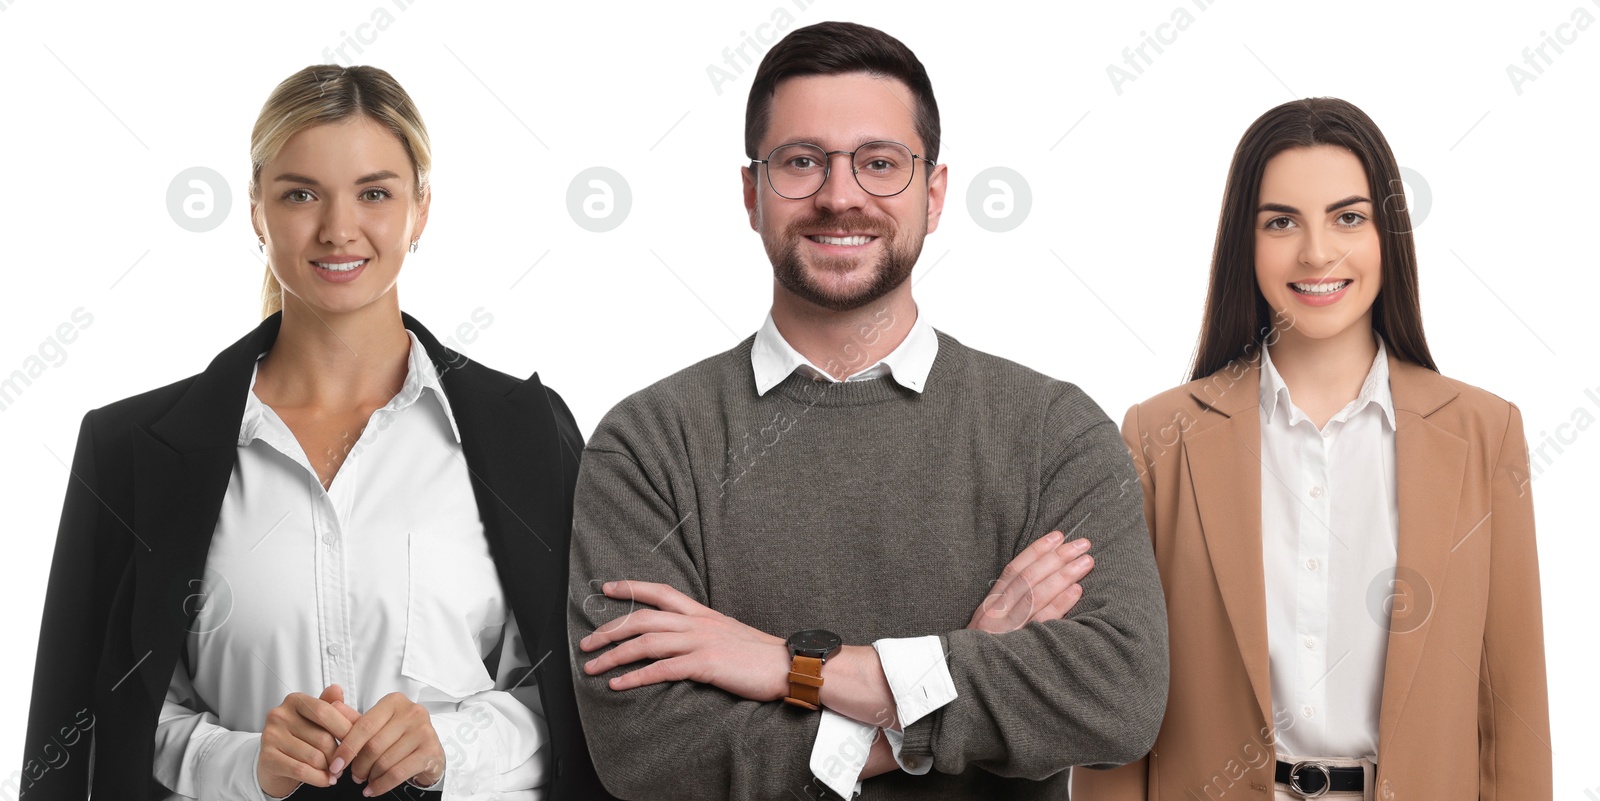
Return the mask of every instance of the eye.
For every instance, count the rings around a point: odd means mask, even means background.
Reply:
[[[863,165],[866,170],[876,172],[883,172],[893,170],[895,165],[889,160],[882,158],[876,158],[868,161]]]
[[[797,156],[788,160],[784,165],[792,169],[803,170],[814,169],[818,163],[816,160],[809,156]]]
[[[1365,216],[1357,212],[1346,212],[1339,215],[1337,219],[1338,224],[1345,227],[1356,227],[1366,220]]]
[[[1286,230],[1296,224],[1288,217],[1284,216],[1280,216],[1271,219],[1266,222],[1263,227],[1268,230]]]
[[[386,199],[393,196],[387,190],[380,188],[372,188],[362,192],[361,199],[375,202]]]
[[[300,189],[291,189],[284,194],[283,198],[293,203],[303,203],[308,202],[314,198],[308,190]]]

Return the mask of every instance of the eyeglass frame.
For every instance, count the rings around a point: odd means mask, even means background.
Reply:
[[[891,140],[874,140],[862,144],[854,150],[839,150],[829,151],[819,145],[809,142],[795,142],[778,145],[768,152],[766,159],[751,159],[752,165],[768,165],[767,175],[769,187],[781,198],[792,200],[803,200],[815,196],[825,185],[831,174],[832,157],[836,155],[849,155],[852,176],[861,190],[874,197],[883,198],[894,197],[904,193],[914,181],[916,161],[920,159],[925,165],[925,170],[938,166],[935,161],[915,152],[906,144]],[[866,188],[859,178],[859,172],[854,162],[854,155],[861,150],[875,144],[888,144],[904,148],[912,156],[912,171],[905,186],[893,193],[885,195],[877,194]],[[771,158],[778,150],[795,146],[806,146],[815,148],[823,152],[824,174],[823,179],[813,191],[801,197],[790,197],[781,193],[772,181],[770,168]]]

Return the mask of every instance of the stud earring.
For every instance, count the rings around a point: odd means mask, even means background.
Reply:
[[[413,253],[417,252],[419,244],[419,240],[414,240],[410,243],[409,250],[412,254]]]

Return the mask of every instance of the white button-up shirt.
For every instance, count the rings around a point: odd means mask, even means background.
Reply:
[[[897,716],[903,729],[954,700],[957,694],[938,635],[910,638],[887,638],[873,642],[897,706]],[[904,322],[885,316],[857,332],[857,341],[847,346],[827,365],[854,368],[845,381],[870,380],[885,377],[919,393],[923,390],[937,354],[937,333],[918,312],[901,344],[878,361],[869,357],[880,337]],[[824,708],[808,764],[815,776],[836,793],[847,798],[860,791],[859,777],[880,729]],[[752,344],[752,364],[758,395],[762,395],[797,371],[820,382],[837,380],[792,347],[780,334],[770,314]],[[927,761],[900,755],[904,734],[894,730],[881,730],[888,738],[897,763],[906,772],[921,775],[932,769]]]
[[[1262,528],[1271,694],[1276,715],[1289,712],[1278,729],[1278,756],[1376,758],[1380,704],[1387,647],[1389,612],[1397,557],[1398,505],[1395,464],[1395,419],[1385,347],[1379,337],[1377,353],[1357,397],[1337,412],[1320,430],[1297,406],[1265,350],[1260,382]]]
[[[423,345],[411,332],[407,374],[401,391],[345,442],[349,453],[326,491],[291,430],[255,393],[253,374],[238,438],[238,453],[209,551],[203,580],[192,582],[195,617],[157,723],[154,776],[181,798],[264,800],[255,776],[265,714],[293,691],[318,696],[328,685],[339,684],[347,704],[363,713],[388,693],[398,692],[426,706],[446,756],[446,772],[439,786],[445,799],[537,799],[548,769],[548,735],[525,647],[501,588],[484,533],[450,405]],[[493,676],[484,661],[505,638]]]

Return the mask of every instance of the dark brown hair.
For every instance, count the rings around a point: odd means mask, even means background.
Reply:
[[[896,79],[908,87],[916,101],[914,125],[925,151],[922,155],[930,161],[937,161],[940,144],[940,120],[930,80],[924,67],[911,50],[895,38],[877,29],[853,23],[829,21],[799,28],[788,34],[764,55],[754,76],[747,104],[745,139],[746,154],[753,160],[767,155],[757,152],[770,122],[772,100],[777,84],[790,77],[860,73]]]
[[[1230,165],[1216,238],[1201,332],[1189,380],[1210,376],[1273,334],[1272,312],[1259,289],[1255,275],[1254,231],[1262,179],[1268,160],[1287,149],[1325,145],[1344,147],[1359,159],[1368,178],[1381,252],[1381,285],[1372,308],[1372,326],[1394,356],[1437,371],[1424,337],[1419,299],[1417,265],[1410,220],[1398,165],[1384,136],[1373,121],[1352,103],[1334,98],[1308,98],[1279,105],[1259,117],[1243,135]]]

